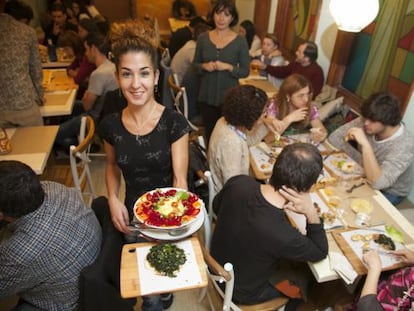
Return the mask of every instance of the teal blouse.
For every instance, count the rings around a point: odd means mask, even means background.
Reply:
[[[200,102],[204,102],[211,106],[217,107],[222,106],[224,100],[224,96],[227,90],[238,85],[238,79],[245,77],[249,74],[250,64],[249,48],[245,39],[239,35],[232,41],[223,48],[218,49],[210,39],[207,31],[198,37],[194,59],[193,63],[201,77],[200,89],[198,99]],[[226,71],[217,71],[209,72],[202,69],[201,65],[204,63],[219,60],[226,63],[232,64],[234,68],[232,72]]]

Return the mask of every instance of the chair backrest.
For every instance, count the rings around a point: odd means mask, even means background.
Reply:
[[[216,194],[215,192],[213,179],[210,171],[206,171],[204,172],[204,176],[207,180],[208,190],[208,208],[207,206],[208,215],[210,222],[211,223],[218,218],[217,217],[217,216],[213,210],[213,200]]]
[[[186,91],[185,87],[180,86],[176,84],[173,73],[172,75],[171,73],[168,78],[168,83],[171,93],[173,97],[173,102],[175,107],[177,111],[184,115],[192,129],[196,131],[198,131],[198,127],[191,123],[188,118],[188,100]]]
[[[168,59],[164,58],[160,60],[160,66],[161,74],[159,86],[160,88],[161,100],[161,104],[167,107],[172,108],[174,105],[174,100],[169,87],[168,83],[168,79],[172,71],[168,63]]]
[[[208,267],[207,271],[210,279],[215,290],[220,296],[223,302],[222,309],[224,311],[232,310],[235,311],[250,311],[257,310],[264,311],[277,310],[282,307],[288,302],[288,298],[284,297],[280,297],[261,303],[253,305],[238,305],[233,302],[232,299],[234,287],[235,276],[233,266],[230,262],[225,263],[223,266],[216,261],[211,255],[208,249],[203,246],[201,246],[203,254],[204,260]],[[212,300],[208,292],[209,303],[213,309]],[[218,283],[224,283],[225,285],[223,290]]]
[[[74,186],[77,191],[87,205],[90,206],[91,202],[96,196],[89,167],[90,159],[87,152],[95,132],[95,124],[93,118],[89,116],[82,116],[79,137],[79,142],[77,146],[71,145],[70,148],[70,163]]]

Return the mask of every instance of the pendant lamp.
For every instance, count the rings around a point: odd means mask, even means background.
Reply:
[[[338,29],[349,32],[359,32],[373,21],[376,17],[378,13],[379,9],[379,0],[331,0],[329,7],[330,12],[334,20],[338,27]]]

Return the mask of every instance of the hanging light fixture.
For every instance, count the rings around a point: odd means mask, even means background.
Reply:
[[[329,8],[331,14],[335,22],[340,30],[351,32],[359,32],[373,21],[376,17],[378,13],[379,9],[379,0],[331,0]]]

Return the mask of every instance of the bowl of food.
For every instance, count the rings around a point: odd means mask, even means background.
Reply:
[[[193,223],[202,213],[202,209],[204,205],[203,201],[195,194],[179,188],[160,188],[148,192],[142,195],[134,204],[134,214],[138,221],[146,225],[146,226],[161,229],[170,229],[186,227]]]

